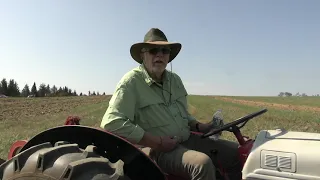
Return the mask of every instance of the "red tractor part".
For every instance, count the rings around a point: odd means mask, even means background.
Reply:
[[[8,158],[8,160],[15,156],[17,154],[18,154],[21,149],[27,142],[27,140],[19,140],[15,142],[14,142],[11,147],[9,151]]]
[[[80,125],[80,117],[76,116],[68,116],[64,124],[65,125]]]
[[[8,155],[8,160],[0,165],[0,179],[4,180],[9,179],[13,180],[23,178],[28,179],[52,177],[49,180],[64,179],[69,179],[82,180],[86,179],[91,180],[100,178],[105,179],[122,179],[141,180],[145,179],[164,180],[187,180],[180,177],[164,173],[156,163],[152,160],[134,144],[121,137],[99,128],[88,127],[80,125],[80,118],[76,116],[69,116],[63,126],[56,127],[42,132],[33,137],[29,141],[23,140],[18,141],[13,144]],[[192,133],[197,134],[203,138],[206,138],[214,134],[224,131],[233,132],[239,143],[239,157],[243,165],[244,164],[251,150],[254,140],[244,137],[239,130],[251,119],[267,111],[267,108],[263,110],[253,113],[229,123],[220,128],[204,134],[193,132]],[[218,180],[224,179],[224,171],[220,166],[219,171],[222,176]]]

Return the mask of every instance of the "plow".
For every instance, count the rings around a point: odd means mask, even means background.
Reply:
[[[63,125],[43,131],[28,140],[18,140],[10,147],[7,159],[2,161],[0,167],[0,180],[7,180],[95,180],[144,180],[148,179],[153,180],[189,180],[165,172],[147,155],[139,149],[139,146],[131,143],[124,138],[102,129],[93,127],[85,126],[80,124],[80,118],[75,116],[69,116]],[[239,154],[239,158],[242,164],[242,180],[320,180],[320,134],[315,133],[288,131],[282,129],[266,130],[262,130],[252,139],[242,135],[241,130],[247,123],[250,120],[267,112],[267,109],[263,109],[239,118],[226,124],[219,128],[204,134],[191,132],[205,138],[226,131],[233,133],[239,144],[238,150]],[[217,179],[222,180],[226,180],[223,168],[217,166]]]

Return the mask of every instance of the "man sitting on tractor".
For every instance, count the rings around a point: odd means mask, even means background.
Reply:
[[[238,144],[232,141],[220,140],[214,141],[207,138],[202,139],[199,135],[192,134],[190,131],[208,132],[213,127],[209,124],[202,123],[196,120],[188,111],[187,96],[187,92],[180,77],[176,74],[165,69],[167,65],[177,56],[181,49],[181,43],[168,42],[164,33],[160,30],[156,28],[152,28],[146,34],[143,42],[132,45],[130,51],[132,58],[141,65],[126,73],[121,79],[117,86],[113,95],[109,102],[109,106],[101,122],[101,128],[123,137],[131,142],[143,146],[142,150],[150,156],[159,166],[164,172],[193,180],[199,179],[208,180],[212,180],[216,179],[215,168],[223,167],[229,179],[236,180],[241,180],[241,166],[237,150]]]

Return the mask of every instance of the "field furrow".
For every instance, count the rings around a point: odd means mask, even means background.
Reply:
[[[237,99],[226,97],[214,97],[215,99],[219,99],[225,101],[242,104],[247,105],[257,106],[262,107],[268,107],[275,108],[283,110],[302,111],[307,111],[320,112],[320,107],[316,107],[304,105],[299,105],[283,104],[267,102],[258,101],[248,100]]]

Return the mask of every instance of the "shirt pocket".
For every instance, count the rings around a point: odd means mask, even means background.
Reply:
[[[164,106],[164,103],[160,101],[154,100],[156,101],[145,101],[140,103],[139,108],[137,115],[137,121],[140,126],[145,130],[148,131],[153,129],[154,128],[164,127],[170,125],[170,122],[168,117],[169,113],[170,112],[166,112],[163,106]]]

